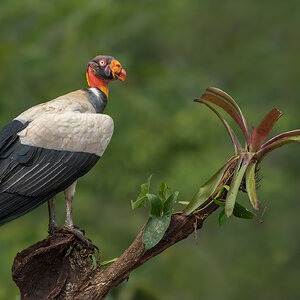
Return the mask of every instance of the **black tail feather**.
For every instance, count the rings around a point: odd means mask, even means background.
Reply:
[[[45,195],[38,197],[31,197],[20,195],[16,193],[10,194],[12,193],[7,193],[3,192],[5,193],[0,193],[0,226],[13,220],[31,211],[39,206],[48,200],[56,194],[54,193],[49,195]]]

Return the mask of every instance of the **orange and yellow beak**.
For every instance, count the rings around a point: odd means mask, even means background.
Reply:
[[[111,63],[110,67],[112,72],[113,78],[116,79],[123,81],[125,81],[126,77],[126,72],[122,67],[119,61],[115,60],[114,59]]]

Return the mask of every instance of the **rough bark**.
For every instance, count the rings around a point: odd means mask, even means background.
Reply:
[[[144,250],[144,245],[142,241],[143,229],[139,233],[134,241],[126,251],[112,264],[107,268],[101,268],[99,265],[95,271],[93,261],[88,258],[89,254],[93,254],[94,249],[89,247],[72,234],[64,231],[59,231],[48,237],[44,240],[33,245],[16,255],[12,269],[13,279],[19,288],[21,293],[21,300],[48,299],[74,299],[78,300],[89,299],[104,299],[112,289],[128,278],[132,271],[153,257],[157,255],[174,244],[187,237],[198,229],[202,227],[203,221],[219,206],[212,204],[201,211],[201,214],[186,216],[179,214],[173,215],[170,225],[162,240],[156,246],[149,250]]]
[[[21,300],[50,299],[73,299],[77,300],[94,299],[104,299],[110,292],[115,287],[128,278],[131,272],[153,257],[157,255],[201,228],[205,219],[219,207],[209,200],[201,206],[202,209],[196,214],[189,215],[173,214],[170,225],[163,238],[156,246],[149,250],[145,250],[142,240],[143,232],[143,227],[134,241],[129,247],[116,261],[106,268],[99,266],[95,269],[93,264],[87,257],[93,253],[94,249],[89,247],[70,233],[61,230],[49,236],[44,240],[33,245],[17,254],[12,269],[12,273],[13,279],[19,288],[21,293]],[[229,168],[216,191],[227,181],[230,176],[231,172]]]

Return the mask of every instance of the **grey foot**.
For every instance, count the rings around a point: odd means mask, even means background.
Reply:
[[[97,249],[99,252],[99,248],[91,242],[91,240],[84,236],[85,231],[77,226],[71,227],[65,225],[64,224],[63,229],[73,234],[80,240],[83,242],[89,247]]]
[[[48,230],[49,235],[53,235],[58,229],[58,227],[56,223],[49,223]]]
[[[85,235],[85,230],[84,229],[79,227],[80,226],[74,225],[74,227],[75,229],[80,231],[82,234],[83,235]]]

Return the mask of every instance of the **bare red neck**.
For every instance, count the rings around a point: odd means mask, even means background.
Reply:
[[[97,77],[93,74],[90,66],[88,66],[88,70],[86,76],[87,74],[87,80],[88,84],[92,89],[92,87],[96,87],[100,89],[101,91],[105,93],[108,98],[108,95],[109,81],[105,80],[102,80]]]

